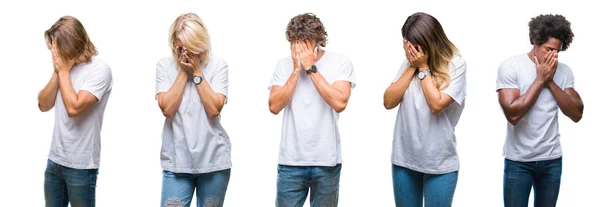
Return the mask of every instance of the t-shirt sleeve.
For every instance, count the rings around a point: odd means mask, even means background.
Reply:
[[[100,102],[104,95],[112,89],[112,73],[110,67],[105,65],[106,66],[99,67],[93,71],[91,73],[86,79],[83,84],[80,90],[84,90],[89,92],[95,96]]]
[[[159,61],[156,66],[156,88],[155,99],[159,93],[166,92],[169,90],[172,84],[170,80],[168,75],[167,68]]]
[[[450,96],[457,104],[462,105],[463,102],[466,95],[466,73],[467,65],[465,61],[461,59],[459,62],[453,63],[451,64],[453,69],[449,71],[450,81],[448,86],[444,89],[441,92],[446,94]]]
[[[392,83],[397,81],[401,76],[408,66],[408,61],[405,59],[402,63],[399,70],[398,71],[398,72],[394,78],[392,82]]]
[[[271,90],[271,87],[274,86],[283,86],[285,83],[288,77],[284,77],[282,62],[284,61],[278,61],[275,67],[274,72],[272,76],[271,80],[268,87],[268,90]]]
[[[503,61],[505,62],[501,63],[498,69],[497,79],[496,83],[497,83],[496,91],[497,91],[504,88],[513,88],[518,89],[518,78],[517,73],[513,64],[508,61]]]
[[[340,71],[334,82],[337,81],[346,81],[351,83],[351,89],[355,88],[356,84],[355,75],[353,67],[353,65],[350,59],[346,57],[345,56],[342,60]]]
[[[566,84],[564,89],[563,90],[567,88],[574,88],[574,76],[572,70],[568,67],[566,67],[567,71],[566,69]]]
[[[221,60],[217,66],[216,72],[214,76],[211,78],[210,85],[212,89],[215,93],[223,94],[225,97],[225,103],[227,103],[228,95],[228,65],[225,61]]]

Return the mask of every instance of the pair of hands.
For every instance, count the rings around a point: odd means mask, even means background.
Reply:
[[[558,64],[558,52],[555,50],[552,51],[547,53],[542,61],[540,62],[535,55],[533,55],[535,64],[536,64],[537,78],[542,80],[545,84],[553,80],[554,74],[556,73],[556,69]]]
[[[418,68],[420,71],[429,69],[428,62],[428,54],[424,51],[420,45],[415,46],[414,44],[407,40],[404,40],[403,43],[404,51],[410,67],[416,69]]]
[[[202,72],[200,68],[200,53],[195,53],[191,51],[184,47],[176,46],[176,54],[178,58],[179,64],[182,70],[186,72],[190,77],[194,74],[202,75]]]
[[[315,59],[317,58],[318,52],[318,47],[313,48],[315,49],[310,49],[310,45],[308,41],[302,41],[298,40],[291,43],[290,50],[291,48],[292,57],[295,71],[308,70],[312,66],[315,64]]]
[[[64,57],[62,57],[58,51],[56,44],[51,44],[52,59],[53,63],[54,71],[56,73],[70,72],[70,71],[74,64],[75,60]]]

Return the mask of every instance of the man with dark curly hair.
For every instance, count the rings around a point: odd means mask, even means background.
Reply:
[[[540,15],[529,21],[529,39],[534,48],[528,53],[514,56],[502,62],[498,69],[497,90],[499,101],[508,122],[506,140],[504,148],[505,163],[504,174],[504,206],[527,206],[532,185],[534,189],[535,206],[555,206],[559,192],[562,168],[562,155],[558,125],[558,109],[573,121],[577,122],[582,118],[583,110],[583,103],[578,93],[574,88],[574,76],[568,65],[558,62],[558,52],[567,50],[574,36],[569,23],[562,15]]]
[[[291,55],[278,61],[269,86],[270,93],[269,102],[269,109],[273,114],[277,114],[285,108],[281,136],[277,185],[276,206],[303,206],[310,189],[310,198],[311,206],[337,206],[340,173],[341,169],[341,152],[340,137],[338,127],[338,115],[346,108],[350,95],[351,90],[355,85],[355,79],[352,64],[348,57],[323,49],[327,42],[327,33],[321,21],[313,14],[308,13],[298,15],[291,19],[286,30],[286,37],[290,43]]]

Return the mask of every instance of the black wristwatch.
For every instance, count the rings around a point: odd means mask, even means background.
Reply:
[[[203,81],[204,77],[205,76],[194,76],[193,79],[192,79],[195,84],[198,85]]]
[[[317,72],[317,67],[314,65],[310,67],[306,72],[308,74],[314,73]]]

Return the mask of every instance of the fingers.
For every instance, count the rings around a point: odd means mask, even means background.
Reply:
[[[534,60],[536,67],[540,65],[538,60],[536,56],[534,55],[533,54]]]

